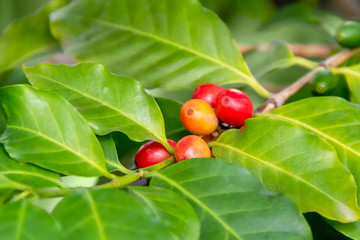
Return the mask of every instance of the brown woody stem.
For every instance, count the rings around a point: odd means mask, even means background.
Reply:
[[[265,104],[256,110],[256,113],[265,113],[283,105],[287,99],[298,91],[309,82],[313,74],[322,68],[326,68],[335,67],[339,65],[354,55],[360,52],[360,47],[352,50],[346,49],[332,56],[321,62],[313,69],[302,77],[297,81],[288,87],[284,89],[278,93],[273,94],[270,96]]]
[[[308,57],[325,57],[329,56],[331,52],[334,47],[334,45],[329,44],[325,45],[315,44],[286,44],[289,49],[297,56]],[[244,46],[239,44],[239,48],[242,53],[255,49],[260,50],[268,50],[271,45],[248,45]]]

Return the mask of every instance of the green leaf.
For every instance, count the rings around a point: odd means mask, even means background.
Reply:
[[[48,169],[61,173],[69,175],[92,176],[109,175],[105,167],[105,159],[99,143],[87,123],[75,109],[71,104],[58,95],[42,90],[37,90],[27,85],[16,85],[0,88],[0,103],[4,109],[8,119],[7,128],[0,139],[5,145],[6,150],[12,158],[22,162],[29,162]]]
[[[311,239],[311,232],[305,220],[296,207],[288,198],[280,194],[272,194],[265,190],[258,180],[245,169],[223,161],[214,159],[192,159],[179,162],[161,171],[155,173],[150,183],[151,186],[156,186],[170,189],[181,194],[188,199],[198,213],[201,224],[201,234],[200,239],[212,240],[229,239]]]
[[[115,143],[111,134],[109,134],[104,136],[99,136],[97,137],[100,143],[104,153],[106,161],[107,169],[110,171],[118,170],[126,174],[130,174],[134,172],[126,168],[120,163],[116,148]]]
[[[335,74],[342,74],[345,76],[347,84],[351,94],[351,98],[352,102],[359,103],[360,103],[360,63],[356,65],[346,67],[332,68],[331,71]]]
[[[101,136],[97,136],[98,139],[104,153],[107,165],[107,169],[110,171],[113,171],[117,169],[116,165],[120,164],[117,153],[115,144],[113,139],[111,135],[109,134],[110,135]]]
[[[353,177],[338,159],[334,148],[320,137],[291,122],[268,118],[255,118],[246,120],[244,132],[234,129],[223,133],[213,146],[213,152],[216,157],[243,166],[256,175],[269,190],[275,192],[282,192],[291,198],[303,212],[315,211],[327,218],[343,222],[351,222],[360,219],[360,210],[356,203],[356,185]],[[292,108],[298,113],[298,109]]]
[[[310,24],[302,21],[288,19],[281,21],[277,21],[264,26],[262,21],[258,19],[250,18],[240,15],[233,15],[227,22],[227,23],[237,42],[243,45],[261,45],[270,43],[277,40],[281,40],[288,43],[303,44],[327,44],[334,43],[334,37],[330,35],[320,27],[314,24]]]
[[[66,196],[53,211],[53,216],[59,224],[66,240],[75,240],[84,239],[88,240],[125,239],[129,240],[148,239],[162,239],[166,240],[177,239],[175,235],[171,233],[169,228],[164,227],[163,223],[159,221],[151,208],[139,201],[133,196],[129,195],[124,192],[113,189],[108,189],[104,190],[90,191],[89,190],[73,192]]]
[[[166,139],[164,127],[164,121],[160,110],[153,97],[148,95],[137,81],[128,77],[122,77],[112,74],[103,65],[88,63],[84,63],[73,66],[62,65],[42,64],[37,65],[31,68],[25,68],[24,72],[33,86],[43,89],[51,90],[58,93],[68,100],[73,104],[89,123],[97,134],[104,135],[113,131],[120,131],[126,133],[130,139],[136,141],[153,140],[161,143],[171,149]]]
[[[299,126],[317,135],[332,145],[336,150],[340,160],[352,173],[357,183],[360,183],[360,146],[359,142],[360,136],[360,106],[358,105],[352,104],[342,98],[334,97],[318,97],[314,98],[310,98],[282,106],[265,115],[270,117],[279,119]],[[357,195],[360,200],[360,191],[358,191]]]
[[[360,239],[360,221],[358,221],[351,223],[346,223],[346,224],[328,220],[326,221],[334,228],[346,236],[351,238],[352,239],[356,239],[356,240]]]
[[[146,142],[135,142],[130,140],[125,134],[119,132],[115,132],[111,134],[115,143],[120,163],[124,166],[129,169],[133,169],[136,168],[134,161],[134,157],[139,148]]]
[[[15,22],[5,30],[3,34],[0,38],[0,50],[1,54],[0,59],[0,73],[13,68],[23,63],[31,64],[45,58],[58,51],[58,44],[51,34],[49,28],[49,19],[48,15],[52,11],[66,4],[66,0],[54,0],[40,12],[38,14],[21,19]]]
[[[62,186],[58,180],[59,176],[55,173],[40,168],[33,165],[18,162],[9,158],[9,157],[3,148],[3,146],[0,146],[0,189],[17,189],[22,190],[32,188],[42,188]]]
[[[49,2],[49,0],[1,0],[0,3],[0,33],[10,24],[15,21],[19,19],[32,14],[37,11]]]
[[[200,234],[200,226],[197,214],[189,203],[183,198],[173,192],[169,190],[151,187],[130,187],[129,190],[132,195],[136,197],[140,200],[146,205],[150,207],[154,213],[154,214],[162,223],[164,227],[171,229],[172,232],[181,239],[184,240],[188,239],[189,240],[198,239]]]
[[[0,209],[0,235],[2,239],[11,240],[27,240],[31,239],[42,240],[63,240],[62,234],[59,230],[57,225],[51,216],[42,209],[33,205],[27,201],[23,200],[4,205]]]
[[[137,79],[147,88],[161,87],[173,90],[192,90],[199,84],[207,82],[218,84],[241,82],[249,84],[260,94],[266,97],[270,94],[259,85],[251,74],[235,42],[225,24],[213,13],[203,8],[199,2],[195,0],[174,1],[170,0],[110,0],[105,2],[101,0],[79,0],[62,9],[51,14],[51,27],[54,34],[59,39],[66,54],[74,57],[81,61],[99,62],[109,67],[112,72],[129,75]]]
[[[298,65],[309,68],[313,68],[316,67],[317,63],[311,61],[304,58],[295,56],[289,48],[285,43],[280,41],[276,41],[271,44],[267,50],[263,50],[255,51],[251,54],[251,59],[247,58],[247,62],[250,68],[254,74],[257,78],[262,76],[267,73],[277,69],[286,68],[294,65]],[[248,59],[250,60],[248,63]]]
[[[180,119],[180,111],[182,104],[182,103],[168,99],[162,98],[156,98],[156,100],[161,110],[164,117],[165,126],[166,134],[167,138],[177,141],[179,140],[186,135],[190,134],[186,129],[182,123]]]

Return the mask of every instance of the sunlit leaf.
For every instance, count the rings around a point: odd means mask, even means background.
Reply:
[[[0,103],[4,109],[7,116],[7,128],[0,139],[5,145],[6,150],[12,158],[22,162],[30,162],[45,168],[65,174],[85,176],[92,176],[107,175],[108,173],[105,167],[105,159],[99,143],[87,123],[74,108],[74,107],[58,95],[42,90],[37,90],[27,85],[11,86],[0,88]]]
[[[343,222],[351,222],[360,219],[360,211],[356,202],[356,184],[352,175],[340,162],[334,148],[320,137],[294,123],[276,119],[266,118],[255,118],[245,121],[245,129],[243,133],[239,130],[230,130],[222,134],[213,146],[213,152],[216,157],[243,166],[255,174],[270,191],[282,192],[291,198],[303,212],[315,211],[328,218]]]
[[[198,1],[190,0],[177,1],[167,0],[111,0],[107,1],[97,0],[80,0],[73,3],[51,15],[51,23],[52,31],[60,41],[65,53],[81,61],[102,63],[115,73],[129,75],[137,79],[147,88],[161,87],[173,90],[191,90],[201,83],[209,82],[219,84],[235,82],[241,82],[249,84],[261,95],[268,96],[268,92],[258,84],[251,74],[235,42],[225,24],[213,13],[203,8]]]
[[[75,106],[89,123],[97,134],[104,135],[113,131],[120,131],[125,133],[134,141],[154,140],[168,146],[165,135],[164,122],[161,112],[153,97],[148,95],[137,81],[128,77],[122,77],[112,74],[103,65],[88,63],[84,63],[73,66],[62,65],[40,64],[30,68],[25,68],[24,70],[29,80],[35,87],[53,91],[60,94]]]

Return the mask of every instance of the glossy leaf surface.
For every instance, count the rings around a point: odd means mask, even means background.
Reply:
[[[53,213],[54,218],[58,221],[64,234],[65,239],[70,240],[86,239],[89,240],[116,240],[120,237],[123,239],[135,240],[140,239],[163,239],[165,240],[178,239],[158,218],[150,207],[142,202],[124,192],[113,189],[89,191],[80,191],[71,193],[64,198],[55,209]]]
[[[71,104],[58,95],[45,91],[35,89],[27,85],[19,85],[5,87],[0,89],[0,103],[4,109],[8,119],[7,128],[0,139],[5,145],[6,150],[12,158],[22,162],[29,162],[51,170],[65,174],[85,176],[97,176],[108,173],[105,167],[105,159],[99,143],[87,123],[75,109]]]
[[[27,201],[23,200],[15,202],[0,207],[0,235],[2,239],[11,240],[50,240],[48,239],[57,240],[63,240],[62,234],[59,230],[58,226],[55,222],[51,216],[42,209],[38,207],[33,205]]]
[[[100,64],[84,63],[73,66],[62,65],[40,64],[30,68],[25,68],[24,70],[29,80],[35,87],[50,90],[60,94],[74,105],[89,123],[97,134],[104,135],[113,131],[120,131],[126,133],[130,139],[136,141],[153,140],[168,145],[165,134],[164,125],[164,121],[160,110],[153,97],[148,95],[137,81],[128,77],[122,77],[112,74]]]
[[[51,15],[51,25],[53,33],[60,41],[63,48],[68,55],[75,57],[80,61],[88,61],[101,63],[107,66],[115,73],[129,75],[136,78],[147,88],[162,87],[174,90],[194,89],[197,85],[207,82],[221,84],[236,82],[243,82],[249,84],[261,95],[268,96],[268,92],[260,86],[252,76],[235,42],[225,24],[213,13],[203,8],[197,0],[185,0],[181,1],[163,0],[154,1],[150,0],[110,0],[105,2],[101,0],[82,0],[73,3]]]
[[[32,187],[36,188],[40,188],[55,187],[60,185],[58,180],[59,176],[55,173],[39,168],[35,166],[23,163],[20,163],[10,158],[5,151],[1,145],[0,147],[0,189],[17,189],[22,190],[27,189]]]
[[[317,97],[315,98],[310,98],[282,106],[282,107],[274,110],[265,116],[282,120],[299,126],[319,136],[324,139],[336,149],[340,160],[352,173],[357,183],[360,183],[360,144],[359,140],[360,136],[360,106],[358,105],[352,104],[342,98],[332,97]],[[360,193],[358,190],[358,199],[360,199]]]
[[[168,188],[184,196],[193,206],[198,213],[201,224],[201,234],[200,239],[212,240],[225,239],[299,239],[311,239],[311,234],[306,222],[293,203],[286,196],[279,194],[272,194],[265,190],[258,180],[244,168],[215,159],[192,159],[179,162],[159,172],[155,173],[149,185],[159,187]]]
[[[270,191],[286,193],[296,204],[302,212],[315,211],[327,218],[343,222],[357,221],[360,217],[360,211],[356,202],[356,184],[352,175],[341,163],[338,159],[335,149],[321,138],[297,125],[281,120],[266,118],[255,118],[246,120],[244,133],[239,130],[230,130],[222,134],[213,146],[213,152],[216,157],[243,166],[255,174]]]
[[[200,232],[200,226],[197,214],[189,203],[183,198],[177,194],[169,190],[151,187],[130,187],[129,190],[132,195],[136,197],[146,205],[150,207],[157,218],[162,222],[164,227],[169,228],[179,239],[188,240],[198,239]]]

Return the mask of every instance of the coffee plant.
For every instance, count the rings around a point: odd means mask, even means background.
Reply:
[[[285,4],[270,0],[252,1],[178,0],[0,0],[0,240],[45,240],[186,239],[190,240],[333,239],[360,239],[360,48],[360,22],[320,9],[320,1],[301,1]]]

